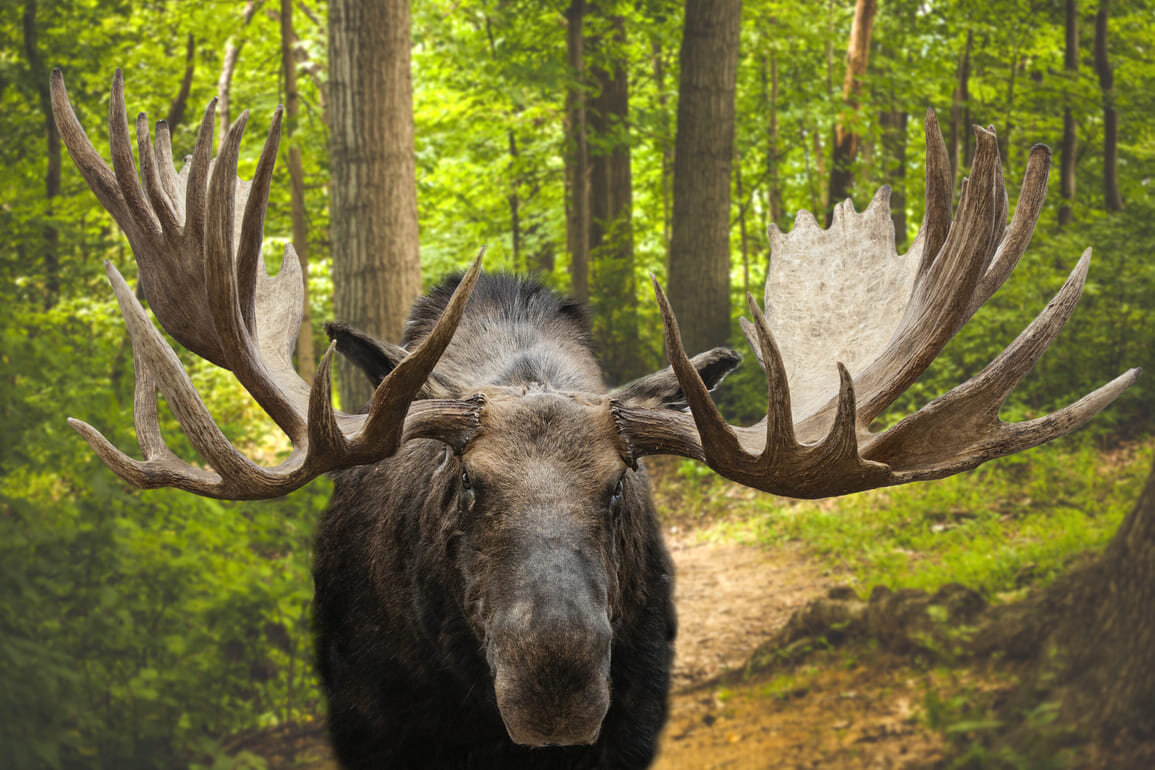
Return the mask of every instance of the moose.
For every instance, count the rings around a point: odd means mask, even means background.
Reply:
[[[981,372],[883,431],[871,424],[908,388],[1011,273],[1029,241],[1045,197],[1050,150],[1033,147],[1011,223],[995,134],[977,127],[977,153],[955,209],[947,152],[933,112],[926,114],[926,206],[920,233],[904,255],[897,254],[885,186],[862,213],[841,202],[828,230],[802,211],[788,233],[771,227],[772,259],[762,307],[751,296],[742,326],[769,388],[766,416],[752,427],[729,425],[709,394],[741,358],[723,347],[688,357],[672,309],[655,279],[670,367],[609,391],[602,380],[583,307],[529,281],[481,273],[481,258],[416,301],[400,346],[380,341],[339,322],[327,325],[331,343],[309,384],[291,364],[302,304],[301,273],[290,245],[278,274],[269,276],[259,255],[282,114],[276,111],[251,183],[235,176],[247,111],[230,127],[215,159],[211,153],[216,103],[206,109],[191,157],[178,174],[164,121],[152,142],[144,114],[137,121],[139,172],[133,157],[121,73],[114,76],[110,106],[111,169],[84,135],[57,69],[51,79],[52,104],[63,140],[91,190],[124,230],[137,262],[142,291],[163,328],[191,352],[229,370],[292,441],[292,453],[276,467],[260,467],[235,448],[217,427],[177,357],[115,266],[105,265],[133,344],[135,372],[135,425],[144,460],[133,459],[79,419],[69,421],[110,469],[141,489],[169,486],[212,497],[242,500],[277,497],[329,472],[336,486],[318,535],[314,570],[316,655],[328,702],[332,745],[345,768],[644,768],[651,764],[664,720],[676,629],[672,566],[650,496],[643,459],[658,453],[692,458],[740,484],[782,496],[813,498],[948,476],[1074,431],[1123,392],[1140,374],[1132,369],[1067,408],[1014,425],[999,420],[999,407],[1064,326],[1080,296],[1090,261],[1086,252],[1050,305]],[[364,412],[350,415],[332,407],[330,368],[334,352],[349,357],[377,386]],[[166,446],[157,421],[159,391],[208,468],[183,461]]]

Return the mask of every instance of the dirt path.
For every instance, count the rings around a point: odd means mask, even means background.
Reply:
[[[783,625],[794,610],[826,591],[832,583],[798,549],[783,548],[770,551],[741,545],[699,543],[689,536],[674,538],[669,544],[677,569],[676,598],[680,622],[668,723],[654,770],[706,770],[710,768],[898,768],[933,755],[937,745],[913,717],[920,687],[905,666],[875,659],[859,667],[842,662],[806,668],[802,674],[724,686],[715,681],[720,673],[743,666],[757,646]],[[320,735],[310,736],[297,746],[298,761],[307,756],[306,770],[337,770]]]
[[[939,740],[921,725],[918,715],[924,683],[911,672],[907,661],[868,652],[858,661],[851,654],[832,653],[777,673],[754,673],[749,680],[731,677],[732,685],[718,682],[718,674],[744,666],[753,651],[787,621],[792,612],[834,585],[797,548],[766,550],[735,545],[702,545],[690,539],[670,543],[678,569],[677,604],[681,620],[669,717],[654,770],[762,770],[768,768],[899,768],[928,765],[939,753]]]
[[[724,670],[741,666],[755,648],[786,622],[792,612],[827,590],[831,584],[794,549],[765,550],[742,545],[697,543],[692,536],[669,542],[669,546],[676,565],[675,595],[679,621],[672,691],[678,692],[716,676]]]

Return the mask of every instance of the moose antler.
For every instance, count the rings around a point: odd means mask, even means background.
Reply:
[[[163,327],[192,352],[229,370],[292,441],[293,451],[283,463],[270,469],[253,463],[234,447],[216,425],[172,348],[166,343],[117,269],[106,261],[106,269],[131,336],[136,374],[135,423],[144,461],[129,458],[86,422],[69,419],[102,460],[125,480],[143,488],[171,486],[214,498],[251,499],[281,496],[329,470],[376,461],[392,454],[405,439],[435,437],[461,447],[477,426],[480,400],[414,400],[452,336],[480,270],[481,253],[467,272],[431,333],[376,387],[367,414],[348,415],[332,408],[330,385],[332,344],[319,364],[311,387],[295,372],[290,359],[301,321],[304,287],[296,253],[287,245],[279,274],[269,276],[260,253],[264,219],[279,140],[281,109],[277,108],[251,184],[235,177],[241,140],[249,116],[246,110],[228,130],[218,157],[211,159],[216,99],[206,109],[191,158],[179,174],[174,170],[168,125],[158,122],[155,148],[150,144],[147,118],[142,112],[137,121],[140,180],[133,160],[120,70],[114,75],[110,105],[110,142],[113,166],[110,170],[88,139],[71,106],[60,70],[51,75],[52,108],[63,140],[88,185],[125,232],[137,261],[144,293]],[[182,461],[163,443],[157,413],[157,390],[165,396],[183,430],[211,470]]]
[[[855,213],[849,201],[837,205],[831,227],[823,231],[808,212],[800,212],[789,234],[771,227],[771,268],[765,285],[765,317],[752,297],[747,297],[752,320],[742,325],[768,380],[768,416],[752,427],[733,427],[724,421],[683,349],[676,320],[657,280],[653,282],[663,319],[667,352],[691,411],[691,415],[617,406],[618,419],[635,455],[674,454],[700,459],[720,474],[745,485],[781,495],[814,498],[955,474],[993,458],[1027,449],[1077,429],[1131,385],[1141,372],[1134,368],[1064,409],[1034,420],[1010,424],[998,420],[1000,406],[1061,330],[1080,297],[1091,254],[1087,250],[1056,297],[1014,342],[978,374],[882,433],[871,433],[869,425],[912,384],[984,302],[1005,282],[1028,244],[1044,200],[1050,162],[1050,149],[1038,144],[1031,151],[1015,215],[1007,227],[1008,205],[994,130],[979,129],[972,179],[964,180],[957,210],[951,218],[951,173],[946,149],[934,112],[927,111],[926,213],[919,233],[906,255],[896,255],[888,187],[881,188],[863,214]]]

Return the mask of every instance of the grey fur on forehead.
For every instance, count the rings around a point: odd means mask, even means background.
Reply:
[[[923,250],[921,232],[905,255],[896,254],[894,228],[890,213],[890,189],[882,186],[864,212],[856,213],[849,199],[836,205],[831,227],[823,230],[808,211],[799,211],[792,230],[784,233],[775,226],[770,227],[771,256],[764,296],[766,320],[779,346],[790,387],[792,413],[795,423],[812,414],[837,395],[840,381],[835,362],[842,362],[855,377],[879,356],[897,329],[908,303]]]

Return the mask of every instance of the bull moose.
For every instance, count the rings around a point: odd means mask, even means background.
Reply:
[[[282,115],[278,108],[251,182],[236,179],[238,152],[248,113],[231,126],[215,159],[211,151],[216,104],[206,110],[191,157],[178,175],[164,121],[152,144],[145,115],[138,118],[139,174],[134,162],[120,72],[113,79],[110,113],[111,170],[90,143],[71,108],[60,71],[51,74],[53,109],[63,140],[91,189],[124,230],[137,261],[142,290],[163,327],[191,352],[229,370],[293,442],[291,455],[277,467],[260,467],[237,450],[218,429],[180,363],[114,265],[105,266],[131,336],[136,374],[135,423],[144,460],[131,459],[85,422],[69,421],[113,471],[140,488],[172,486],[201,495],[238,500],[277,497],[326,472],[335,476],[334,496],[320,528],[315,561],[317,659],[328,701],[332,744],[346,768],[644,768],[651,763],[663,723],[676,625],[670,561],[648,489],[642,458],[659,453],[694,458],[730,480],[782,496],[819,497],[947,476],[1069,433],[1122,393],[1139,375],[1133,369],[1063,410],[1013,425],[997,417],[1003,401],[1056,336],[1078,302],[1090,260],[1085,253],[1056,297],[1003,352],[975,376],[881,433],[870,427],[1007,278],[1025,249],[1042,207],[1051,157],[1046,147],[1032,149],[1011,223],[994,133],[978,127],[973,173],[953,211],[950,165],[935,116],[927,114],[926,212],[919,234],[905,255],[897,255],[885,186],[861,215],[842,202],[827,230],[802,211],[788,234],[771,228],[772,260],[762,309],[751,297],[743,328],[769,385],[768,414],[754,427],[729,426],[708,394],[741,359],[723,347],[688,358],[673,313],[655,280],[671,367],[610,391],[603,383],[582,307],[529,281],[480,274],[481,255],[463,275],[445,281],[415,303],[400,346],[376,340],[343,324],[328,324],[331,343],[310,384],[291,365],[302,304],[302,276],[290,245],[278,275],[268,276],[259,253]],[[349,357],[377,384],[365,413],[345,414],[332,407],[329,372],[334,351]],[[208,468],[181,461],[163,442],[156,413],[159,390]]]

